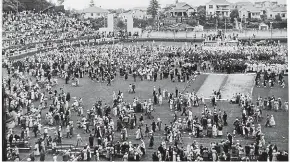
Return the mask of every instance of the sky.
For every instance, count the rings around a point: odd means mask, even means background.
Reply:
[[[100,7],[100,6],[105,9],[116,9],[121,8],[128,9],[136,7],[148,7],[150,0],[94,0],[96,6]],[[67,9],[73,9],[80,10],[89,7],[89,4],[91,0],[66,0],[63,4],[66,10]],[[206,3],[210,1],[211,0],[179,0],[179,2],[184,2],[189,4],[193,6],[205,5]],[[161,7],[163,7],[167,4],[171,4],[175,3],[175,0],[158,0],[158,1],[161,5]],[[286,0],[275,0],[280,4],[286,4]],[[227,0],[232,3],[243,1],[247,1],[245,0]],[[263,1],[261,0],[249,0],[248,1],[252,2],[259,1]],[[55,2],[58,0],[51,0],[49,1]]]

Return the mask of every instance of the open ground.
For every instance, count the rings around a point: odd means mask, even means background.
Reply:
[[[186,83],[171,82],[169,79],[165,80],[157,80],[157,82],[149,81],[143,81],[137,80],[136,85],[136,94],[128,94],[128,85],[134,82],[131,76],[126,82],[123,78],[117,77],[117,79],[112,82],[112,86],[106,86],[106,83],[99,83],[91,80],[87,77],[80,79],[80,87],[73,87],[69,84],[65,84],[64,80],[59,79],[59,85],[53,88],[59,90],[62,86],[66,92],[70,92],[72,97],[83,97],[83,102],[84,112],[92,107],[97,98],[101,98],[103,102],[112,105],[112,97],[113,91],[118,92],[119,90],[124,93],[124,97],[125,101],[132,102],[134,97],[137,97],[141,100],[152,98],[153,86],[157,87],[165,88],[170,92],[174,92],[176,86],[181,91],[199,91],[205,81],[210,76],[207,74],[200,74],[197,78],[189,87]],[[273,114],[276,121],[276,127],[272,128],[268,128],[264,127],[265,120],[261,122],[262,127],[262,131],[265,135],[266,142],[271,142],[277,144],[279,150],[288,150],[288,131],[289,127],[287,123],[289,119],[288,114],[284,112],[264,111],[263,116],[265,119],[266,114]],[[227,112],[229,125],[223,128],[224,136],[221,138],[200,138],[190,139],[187,133],[183,135],[183,140],[185,144],[191,143],[195,140],[205,146],[209,146],[210,142],[216,142],[226,138],[225,136],[226,132],[232,132],[233,128],[232,124],[236,117],[241,117],[241,110],[238,105],[234,105],[225,100],[226,101],[218,101],[218,109],[220,109]],[[259,95],[263,97],[275,95],[277,97],[281,97],[283,101],[288,100],[288,79],[286,78],[287,86],[283,89],[277,86],[274,88],[260,88],[254,87],[252,93],[254,102]],[[155,106],[154,119],[160,118],[164,124],[173,120],[173,112],[170,111],[168,103],[164,102],[162,106]],[[155,132],[155,140],[154,149],[148,149],[146,154],[141,160],[151,160],[152,153],[155,152],[162,141],[164,137],[162,132]],[[88,138],[89,134],[84,134],[82,130],[75,129],[75,136],[71,139],[64,138],[62,143],[76,145],[76,134],[80,134],[85,142],[82,144],[88,143]],[[132,130],[128,129],[129,140],[133,143],[141,143],[135,140],[135,135],[136,129]],[[191,108],[193,115],[201,116],[202,106]],[[237,136],[234,140],[240,140],[242,145],[243,144],[254,142],[252,139],[245,139],[242,137]],[[26,160],[28,153],[20,153],[21,159]],[[120,140],[120,133],[115,133],[115,140]],[[73,115],[72,119],[75,123],[80,117]],[[52,160],[52,155],[46,154],[46,160]],[[151,124],[152,120],[150,120],[145,117],[145,123]],[[146,148],[148,148],[149,139],[145,137]],[[34,147],[34,141],[37,139],[33,137],[30,142]],[[46,108],[42,113],[43,119],[45,114],[48,110]],[[59,153],[58,160],[62,159],[62,154]],[[180,114],[178,112],[178,118],[184,118]],[[137,113],[137,118],[140,118],[140,113]],[[53,135],[54,131],[50,131],[49,134]],[[211,107],[208,100],[206,100],[207,104]],[[114,116],[115,126],[116,128],[116,119]],[[20,131],[19,126],[16,130]],[[113,159],[117,161],[122,159]],[[215,84],[214,79],[212,84]],[[35,104],[38,105],[37,101]]]

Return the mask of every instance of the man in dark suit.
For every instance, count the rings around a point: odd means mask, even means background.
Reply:
[[[43,149],[40,154],[40,161],[45,161],[45,153]]]
[[[228,131],[227,133],[227,137],[230,143],[230,148],[232,145],[233,141],[231,140],[233,140],[232,136]]]

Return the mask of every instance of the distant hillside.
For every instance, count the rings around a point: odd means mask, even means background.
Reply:
[[[24,10],[29,10],[38,12],[46,9],[52,6],[56,6],[55,5],[45,0],[3,0],[3,11],[6,12],[12,11],[13,12],[20,11],[20,12]]]

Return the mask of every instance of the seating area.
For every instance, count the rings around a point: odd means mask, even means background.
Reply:
[[[3,49],[5,54],[10,53],[16,53],[15,51],[19,51],[17,54],[36,50],[37,44],[41,43],[41,45],[47,46],[54,45],[49,42],[54,42],[58,40],[63,40],[76,38],[88,36],[99,36],[99,33],[91,28],[91,26],[89,22],[76,18],[72,16],[68,16],[62,13],[57,14],[59,15],[54,15],[47,13],[34,13],[31,11],[25,11],[17,13],[3,13],[3,23],[2,42]]]

